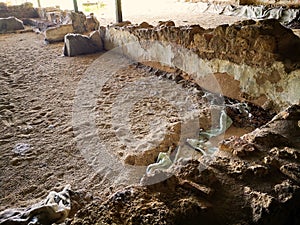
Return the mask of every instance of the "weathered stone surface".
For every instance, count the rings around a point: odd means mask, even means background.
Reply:
[[[87,32],[96,31],[94,30],[99,30],[100,26],[100,24],[96,17],[95,17],[93,13],[90,14],[90,15],[86,17],[86,28]]]
[[[45,40],[49,42],[50,43],[54,42],[63,41],[66,34],[71,33],[75,32],[74,31],[72,24],[64,24],[66,25],[61,25],[57,27],[50,28],[45,31]]]
[[[278,184],[274,186],[274,191],[276,192],[277,196],[277,198],[279,201],[284,203],[290,201],[288,200],[292,200],[297,194],[299,197],[300,192],[300,188],[298,185],[294,185],[290,180],[285,180],[280,184]]]
[[[102,50],[103,49],[102,42],[99,31],[95,31],[89,36],[77,34],[67,34],[64,39],[65,40],[64,51],[64,55],[67,56],[74,56],[84,54],[88,54],[97,52]]]
[[[70,17],[71,17],[73,29],[75,33],[83,34],[83,33],[87,32],[86,25],[86,16],[81,12],[77,13],[75,12],[71,12]]]
[[[255,145],[251,144],[245,140],[239,137],[234,136],[222,141],[219,145],[219,147],[221,151],[229,152],[236,156],[241,157],[252,156],[258,153],[258,151]]]
[[[266,215],[272,210],[273,210],[275,203],[274,198],[266,193],[263,193],[251,190],[249,187],[245,187],[244,189],[245,193],[244,193],[251,206],[252,210],[253,222],[258,223],[256,222],[261,222]]]
[[[256,22],[252,20],[242,22],[231,25],[222,25],[214,29],[204,29],[198,26],[188,26],[176,27],[171,24],[167,26],[163,25],[147,29],[125,23],[120,27],[115,25],[107,29],[105,37],[105,48],[108,50],[118,46],[124,46],[124,53],[138,60],[144,58],[159,62],[168,66],[178,68],[190,74],[195,82],[201,82],[201,79],[213,73],[219,73],[228,74],[238,81],[239,89],[253,100],[265,98],[273,102],[273,109],[279,111],[291,104],[299,104],[300,88],[300,38],[293,33],[292,30],[285,28],[276,20],[270,19]],[[136,42],[134,48],[132,43],[128,48],[123,44]],[[236,97],[240,99],[239,92]],[[259,104],[263,105],[263,101]]]
[[[90,34],[90,39],[93,43],[99,50],[103,50],[103,42],[101,38],[101,32],[99,31],[95,31]]]
[[[14,17],[9,17],[7,18],[0,18],[0,33],[14,32],[15,31],[24,29],[24,26],[22,21]]]
[[[262,145],[267,146],[270,148],[275,147],[280,147],[287,146],[299,148],[300,146],[300,140],[299,136],[300,132],[300,128],[299,124],[300,118],[300,105],[293,105],[288,108],[277,115],[269,122],[265,125],[244,136],[244,138],[251,142]]]

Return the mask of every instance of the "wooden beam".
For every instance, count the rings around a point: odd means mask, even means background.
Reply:
[[[77,0],[73,0],[74,8],[75,12],[78,12],[78,7]]]
[[[123,22],[122,13],[122,11],[121,0],[115,0],[116,6],[116,20],[118,23]]]

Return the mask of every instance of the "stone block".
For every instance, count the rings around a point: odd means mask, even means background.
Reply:
[[[7,18],[0,18],[0,33],[15,32],[13,31],[19,30],[23,30],[24,28],[23,22],[20,20],[14,17],[9,17]]]
[[[83,54],[89,54],[97,52],[102,50],[103,46],[99,31],[95,31],[89,36],[78,34],[68,34],[65,36],[64,55],[70,57]]]
[[[82,12],[78,13],[74,12],[71,12],[70,16],[72,21],[73,28],[75,33],[79,33],[82,34],[86,32],[87,31],[86,28],[86,17]]]
[[[66,34],[74,32],[72,24],[64,24],[66,25],[61,25],[57,27],[47,29],[45,32],[45,40],[49,42],[50,43],[54,42],[63,41]]]

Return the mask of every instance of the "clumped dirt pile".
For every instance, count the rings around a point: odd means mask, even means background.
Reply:
[[[300,170],[299,159],[300,155],[299,146],[299,136],[300,128],[298,124],[300,117],[300,107],[295,105],[273,118],[271,122],[252,132],[241,137],[233,137],[220,144],[221,151],[213,158],[202,157],[199,161],[195,160],[183,160],[166,171],[161,171],[151,175],[145,175],[138,186],[129,186],[114,193],[105,201],[95,200],[76,214],[74,219],[69,221],[68,224],[76,225],[83,224],[215,224],[295,224],[299,224]],[[163,178],[163,182],[153,182]],[[147,186],[147,183],[156,183]]]

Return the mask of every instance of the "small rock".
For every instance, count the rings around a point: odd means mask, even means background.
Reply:
[[[284,203],[292,199],[296,192],[299,196],[300,188],[300,187],[296,185],[294,185],[290,180],[286,180],[279,184],[278,184],[274,186],[274,190],[276,193],[280,202]]]
[[[50,129],[54,129],[55,127],[55,126],[51,124],[46,128]]]
[[[233,136],[229,138],[224,140],[219,143],[219,149],[222,151],[226,151],[231,153],[236,156],[241,157],[249,156],[259,152],[255,146],[255,145],[252,144],[241,138],[236,136]]]
[[[30,150],[30,145],[26,143],[20,143],[16,144],[13,150],[13,152],[20,155],[24,155],[26,153]]]
[[[247,168],[247,171],[254,175],[255,175],[259,177],[263,177],[267,175],[268,175],[269,171],[267,167],[265,166],[260,165],[256,164],[257,165],[253,165]]]
[[[86,17],[82,12],[76,13],[78,12],[71,12],[70,16],[72,21],[72,27],[75,33],[83,34],[84,33],[87,31],[86,28],[85,23],[86,25]]]
[[[13,166],[17,166],[21,164],[21,160],[17,157],[13,158],[12,158],[10,162]]]
[[[159,21],[158,26],[159,27],[168,27],[175,26],[175,23],[173,21],[169,20],[170,21]]]
[[[149,28],[153,28],[153,26],[152,25],[148,25],[150,24],[146,22],[143,22],[137,27],[141,28],[145,28],[143,29]]]
[[[286,164],[280,167],[280,171],[287,176],[292,179],[299,183],[300,183],[300,166],[299,164],[289,163],[290,164]]]
[[[131,25],[131,22],[129,21],[124,21],[122,22],[113,24],[113,26],[121,27],[125,27]]]
[[[251,188],[247,187],[244,188],[244,193],[246,198],[249,202],[252,209],[252,214],[254,223],[255,222],[259,222],[265,216],[270,213],[271,209],[273,208],[275,203],[275,199],[271,196],[266,193],[263,193],[251,190]]]

